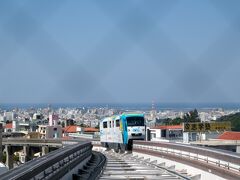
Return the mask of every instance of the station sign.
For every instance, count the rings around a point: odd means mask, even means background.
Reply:
[[[184,123],[183,126],[183,131],[186,132],[198,132],[215,131],[220,131],[231,130],[231,122],[198,122],[194,123]]]

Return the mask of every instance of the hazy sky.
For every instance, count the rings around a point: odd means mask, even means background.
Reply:
[[[193,103],[204,102],[240,102],[240,26],[239,22],[240,12],[240,1],[216,0],[201,1],[183,0],[166,0],[144,1],[138,0],[130,1],[96,0],[76,1],[72,0],[40,1],[6,1],[0,1],[0,103],[107,103],[133,103],[157,101],[161,103],[189,102]]]

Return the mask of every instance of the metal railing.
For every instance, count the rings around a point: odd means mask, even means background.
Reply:
[[[81,143],[76,144],[69,146],[67,146],[51,152],[46,155],[28,162],[3,174],[1,175],[1,179],[7,180],[12,179],[24,180],[27,179],[58,179],[62,177],[67,173],[70,171],[77,165],[84,160],[92,155],[92,146],[91,142],[83,142]]]
[[[172,143],[167,143],[157,142],[159,143],[152,142],[134,141],[133,147],[133,151],[139,149],[155,152],[159,152],[163,154],[176,156],[184,159],[201,161],[202,162],[216,166],[224,169],[233,171],[239,173],[240,171],[240,157],[237,153],[224,151],[220,151],[216,149],[210,148],[205,148],[187,145]]]

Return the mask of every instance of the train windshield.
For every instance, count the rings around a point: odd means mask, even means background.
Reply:
[[[130,126],[144,126],[144,118],[142,117],[128,117],[126,118],[127,120],[127,125]]]

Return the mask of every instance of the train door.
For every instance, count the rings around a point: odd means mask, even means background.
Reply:
[[[115,135],[115,142],[121,144],[123,143],[123,138],[122,133],[120,129],[120,119],[116,119],[115,122],[115,133],[114,131]]]
[[[103,128],[102,129],[102,140],[100,141],[105,142],[107,142],[107,121],[106,121],[102,123]]]

